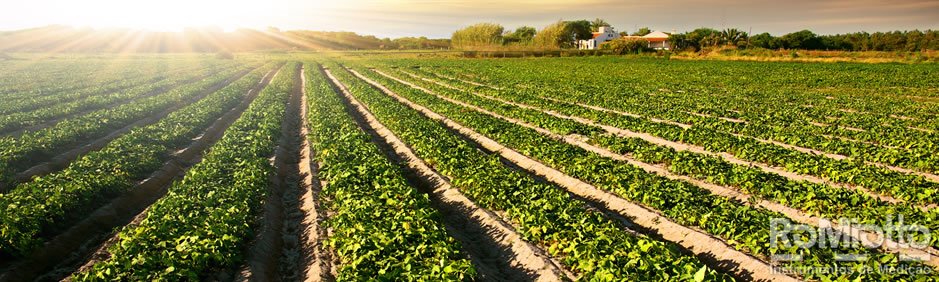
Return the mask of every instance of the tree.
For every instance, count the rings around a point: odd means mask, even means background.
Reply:
[[[568,48],[574,45],[574,37],[569,24],[563,21],[559,21],[547,26],[537,33],[533,39],[534,45],[546,48]]]
[[[584,20],[579,20],[575,21],[571,21],[567,22],[568,28],[575,40],[585,40],[592,39],[593,35],[592,34],[591,26],[591,22]]]
[[[517,28],[514,32],[506,32],[504,38],[506,43],[516,43],[529,44],[537,33],[537,30],[533,27],[526,26],[522,26]]]
[[[467,49],[476,49],[497,46],[501,46],[503,43],[503,34],[504,28],[500,25],[492,23],[479,23],[467,27],[454,32],[451,38],[451,43],[454,48]]]
[[[821,43],[817,35],[812,32],[808,30],[802,30],[802,31],[791,33],[784,35],[780,38],[785,48],[790,49],[820,49]]]
[[[651,33],[652,32],[648,27],[644,27],[642,28],[641,28],[637,31],[631,34],[633,36],[644,36]]]
[[[756,47],[768,49],[777,49],[782,48],[782,46],[777,38],[768,33],[764,32],[750,37],[750,42],[751,46]]]
[[[745,47],[747,42],[748,37],[747,33],[734,28],[729,28],[721,32],[722,43],[739,47]]]
[[[687,33],[686,34],[687,47],[692,48],[696,51],[700,51],[704,47],[708,46],[712,46],[720,42],[720,38],[718,30],[707,28],[699,28]]]
[[[598,32],[600,27],[605,26],[610,26],[610,24],[604,20],[600,18],[597,18],[592,21],[591,22],[591,28],[592,32]]]
[[[687,38],[686,34],[679,33],[675,33],[670,35],[668,40],[671,45],[671,49],[674,51],[683,50],[694,46],[692,46]]]

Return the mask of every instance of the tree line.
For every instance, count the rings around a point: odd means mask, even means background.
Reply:
[[[700,51],[705,48],[720,47],[779,49],[858,51],[914,51],[939,50],[939,30],[877,32],[871,33],[863,32],[829,35],[819,35],[809,30],[798,31],[779,36],[763,33],[752,35],[739,29],[731,28],[720,30],[709,28],[699,28],[688,32],[671,34],[669,40],[675,50]],[[506,48],[519,48],[558,49],[575,48],[577,40],[592,39],[592,33],[602,26],[610,26],[605,20],[599,18],[594,20],[557,21],[539,30],[530,26],[522,26],[511,31],[496,23],[481,23],[468,26],[454,32],[451,38],[452,48],[467,50],[480,50]],[[634,48],[641,45],[641,40],[631,38],[602,45],[601,48]],[[651,29],[644,27],[632,33],[620,32],[623,36],[629,35],[640,36],[650,33]]]
[[[804,30],[790,33],[780,36],[774,36],[765,32],[751,36],[746,32],[732,28],[720,31],[709,28],[700,28],[689,32],[670,35],[670,42],[679,49],[692,49],[696,51],[709,47],[731,46],[742,48],[786,49],[813,50],[858,51],[916,51],[939,50],[939,30],[877,32],[871,33],[863,32],[829,35],[819,35],[809,30]]]

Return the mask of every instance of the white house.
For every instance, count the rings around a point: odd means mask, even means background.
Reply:
[[[670,34],[660,31],[656,31],[641,37],[649,42],[649,47],[656,50],[670,50],[671,45],[668,41]]]
[[[627,36],[623,38],[630,39],[641,39],[645,40],[649,42],[648,47],[652,49],[659,50],[671,50],[671,45],[668,40],[670,35],[671,34],[660,31],[655,31],[643,36]]]
[[[620,37],[619,33],[615,32],[613,28],[609,26],[600,26],[598,32],[593,32],[593,38],[586,40],[579,40],[577,43],[578,49],[585,50],[589,50],[598,49],[601,44],[607,41],[616,39]]]

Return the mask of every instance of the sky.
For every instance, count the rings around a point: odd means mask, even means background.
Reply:
[[[529,0],[507,1],[484,0],[190,0],[14,0],[3,4],[0,10],[0,30],[13,30],[57,24],[96,28],[119,27],[166,31],[180,30],[186,27],[214,26],[229,30],[241,27],[252,28],[278,27],[283,30],[302,29],[312,30],[349,31],[386,37],[423,36],[434,38],[448,38],[454,30],[478,22],[498,23],[510,29],[525,25],[540,28],[558,20],[603,18],[619,31],[634,31],[641,27],[665,31],[687,31],[698,27],[735,28],[754,33],[768,32],[775,35],[807,29],[820,34],[829,34],[862,31],[881,31],[923,29],[939,29],[939,0],[782,0],[571,0]]]

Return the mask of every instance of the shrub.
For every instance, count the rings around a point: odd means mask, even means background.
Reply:
[[[612,50],[614,54],[621,54],[639,53],[653,50],[649,47],[649,43],[646,39],[630,38],[622,38],[605,42],[600,45],[600,49],[607,50]]]

